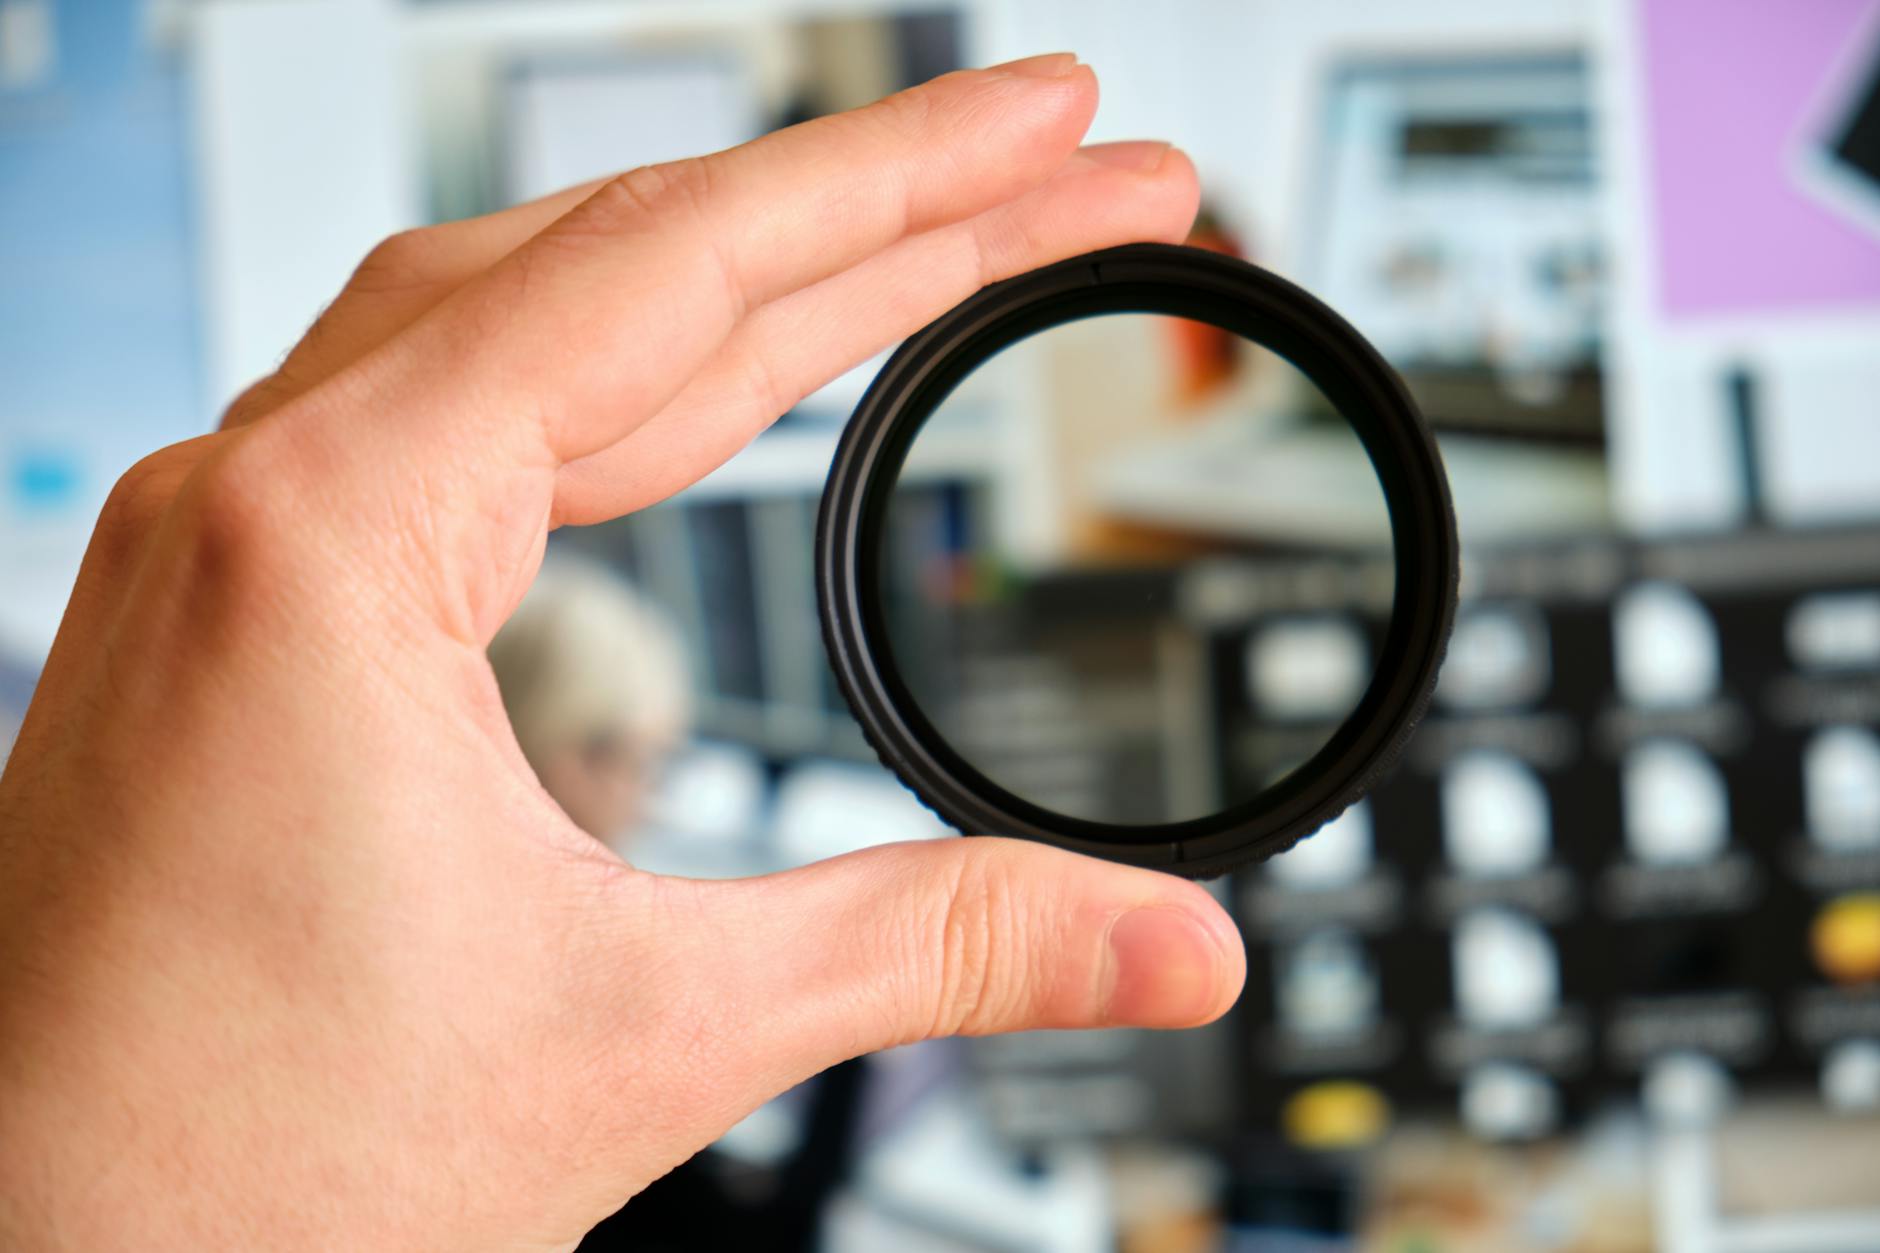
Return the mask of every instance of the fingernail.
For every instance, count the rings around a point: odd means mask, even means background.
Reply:
[[[988,67],[990,72],[1014,76],[1037,78],[1055,78],[1069,74],[1078,64],[1076,54],[1067,52],[1060,52],[1033,56]]]
[[[1145,1027],[1177,1027],[1198,1024],[1215,1006],[1219,996],[1222,963],[1218,946],[1201,922],[1185,910],[1161,906],[1137,908],[1117,918],[1111,927],[1106,1016],[1112,1024]]]
[[[1147,172],[1159,168],[1171,147],[1170,143],[1159,141],[1127,141],[1086,146],[1080,150],[1084,156],[1102,165],[1128,170]]]

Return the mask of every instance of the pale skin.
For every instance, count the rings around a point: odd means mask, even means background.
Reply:
[[[1095,247],[1182,237],[1197,205],[1193,167],[1159,143],[1078,148],[1097,102],[1091,71],[1064,55],[948,76],[855,113],[820,120],[702,160],[643,170],[488,217],[395,236],[374,252],[278,372],[241,397],[218,432],[157,452],[124,476],[102,512],[58,638],[0,787],[0,1248],[558,1249],[771,1096],[842,1059],[921,1038],[1045,1027],[1198,1025],[1226,1011],[1243,981],[1243,950],[1229,918],[1197,885],[1020,842],[981,837],[889,846],[767,878],[713,883],[662,879],[631,868],[574,825],[534,779],[507,726],[483,648],[529,585],[552,527],[601,521],[657,501],[710,471],[801,395],[929,320],[986,282]]]

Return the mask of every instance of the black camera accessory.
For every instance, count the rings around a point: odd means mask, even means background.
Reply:
[[[1430,700],[1454,616],[1459,570],[1458,539],[1448,484],[1433,437],[1397,375],[1351,326],[1308,292],[1252,264],[1196,248],[1142,243],[1086,254],[986,287],[905,341],[872,382],[838,443],[818,516],[815,575],[824,639],[841,689],[880,759],[944,820],[963,832],[1028,838],[1103,858],[1202,878],[1278,854],[1340,814],[1374,785],[1402,748]],[[1395,558],[1394,601],[1369,688],[1337,731],[1307,762],[1256,797],[1206,817],[1155,825],[1119,825],[1058,814],[1010,793],[964,760],[925,718],[898,672],[887,637],[880,594],[883,516],[908,451],[922,425],[964,377],[1002,349],[1043,330],[1082,318],[1119,313],[1164,314],[1216,325],[1280,354],[1317,386],[1355,430],[1374,468],[1387,506]]]

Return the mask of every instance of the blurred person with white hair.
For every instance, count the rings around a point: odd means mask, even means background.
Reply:
[[[575,824],[623,855],[661,764],[689,732],[693,710],[688,654],[669,616],[604,566],[559,554],[549,559],[514,614],[492,641],[487,653],[518,743],[542,785]]]

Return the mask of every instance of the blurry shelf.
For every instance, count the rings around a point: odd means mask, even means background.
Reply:
[[[1361,449],[1342,433],[1295,431],[1248,436],[1244,427],[1224,422],[1135,449],[1107,469],[1098,487],[1104,509],[1133,521],[1282,543],[1382,546],[1390,538],[1381,492]],[[1593,452],[1451,435],[1439,439],[1465,543],[1495,543],[1605,533],[1610,527],[1604,458]]]

